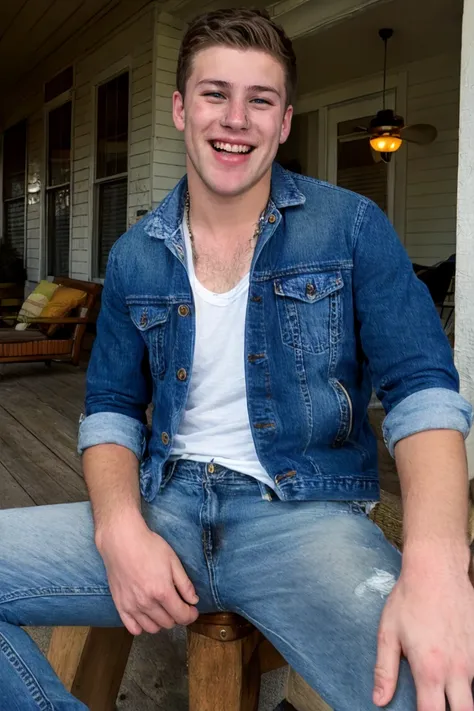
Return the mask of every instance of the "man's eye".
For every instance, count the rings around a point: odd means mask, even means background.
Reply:
[[[205,97],[209,97],[214,98],[221,99],[225,98],[223,94],[219,92],[208,92],[204,94]]]
[[[258,97],[259,98],[251,99],[252,103],[256,103],[260,105],[271,105],[269,101],[265,99]]]

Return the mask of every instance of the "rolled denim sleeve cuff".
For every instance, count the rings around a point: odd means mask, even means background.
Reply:
[[[469,433],[473,419],[473,411],[470,403],[457,392],[444,388],[429,388],[411,394],[396,405],[389,413],[383,422],[383,434],[385,443],[390,453],[394,458],[394,449],[397,442],[406,437],[424,431],[438,429],[449,429],[461,432],[465,439]]]
[[[145,450],[147,429],[144,424],[132,417],[118,413],[108,412],[98,412],[81,419],[80,423],[78,443],[78,451],[81,455],[85,449],[100,444],[118,444],[131,450],[140,462]]]

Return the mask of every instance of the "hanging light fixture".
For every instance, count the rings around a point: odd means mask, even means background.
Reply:
[[[387,49],[388,41],[394,34],[393,28],[382,28],[378,33],[384,44],[383,96],[383,107],[371,121],[369,127],[358,126],[356,131],[364,133],[368,136],[372,150],[379,154],[381,159],[386,163],[390,162],[392,156],[401,146],[404,141],[421,145],[428,145],[437,138],[437,128],[431,124],[418,124],[406,126],[403,117],[398,115],[391,109],[386,108]]]
[[[379,35],[384,43],[383,97],[383,108],[371,122],[369,129],[371,147],[376,151],[381,153],[383,159],[387,162],[391,159],[391,154],[397,151],[402,145],[401,130],[404,126],[404,121],[402,117],[398,116],[390,109],[386,109],[386,91],[387,59],[388,41],[393,35],[393,29],[389,28],[384,28],[379,31]]]

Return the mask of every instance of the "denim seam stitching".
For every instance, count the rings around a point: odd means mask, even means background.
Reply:
[[[208,487],[207,482],[204,482],[204,489],[207,495],[204,499],[201,509],[200,516],[201,527],[205,533],[204,555],[209,576],[210,587],[212,596],[219,610],[223,611],[225,608],[222,604],[217,586],[215,566],[212,554],[212,548],[208,547],[209,538],[212,545],[212,533],[210,524],[211,516],[210,487]],[[207,515],[205,522],[204,526],[202,514],[205,507]]]
[[[29,667],[22,659],[10,642],[6,639],[4,635],[0,633],[0,649],[15,671],[17,672],[34,702],[37,704],[39,711],[54,711],[54,707],[45,694],[41,686]]]
[[[372,204],[368,199],[364,199],[359,203],[357,212],[353,227],[352,235],[353,241],[353,250],[355,250],[357,246],[361,230],[362,225],[367,215],[369,206]]]
[[[88,587],[84,588],[74,587],[54,587],[52,588],[36,588],[12,592],[0,598],[0,604],[6,603],[19,600],[41,596],[74,595],[111,595],[110,591],[108,587]]]

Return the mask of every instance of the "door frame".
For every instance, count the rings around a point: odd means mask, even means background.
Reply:
[[[382,106],[380,89],[382,81],[382,74],[377,74],[340,85],[327,88],[306,94],[298,98],[295,107],[296,114],[317,112],[318,118],[317,122],[318,130],[318,178],[322,180],[328,180],[328,116],[330,108],[338,105],[370,99],[375,96],[379,97],[379,110]],[[405,244],[406,218],[407,146],[403,144],[391,163],[393,175],[393,195],[392,221],[402,243]],[[404,70],[387,72],[387,91],[395,95],[395,110],[407,120],[408,71]]]

